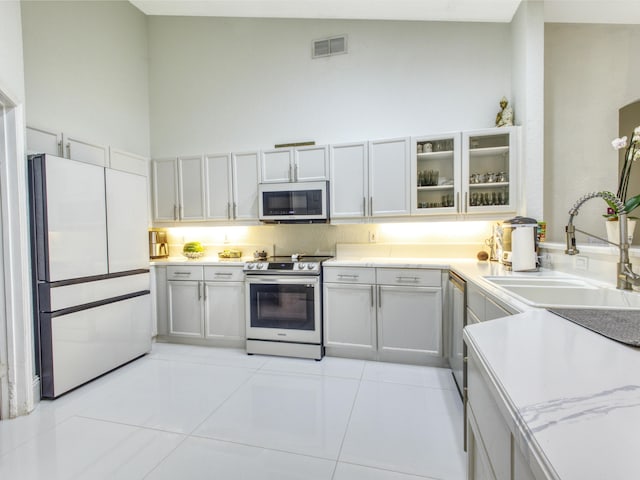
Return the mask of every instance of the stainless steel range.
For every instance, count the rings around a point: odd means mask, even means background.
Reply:
[[[304,257],[295,255],[284,257],[271,257],[263,261],[246,262],[244,266],[246,289],[246,316],[247,354],[262,354],[321,359],[324,353],[322,342],[322,262],[331,257]]]

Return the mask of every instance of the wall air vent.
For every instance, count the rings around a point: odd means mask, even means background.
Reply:
[[[312,58],[317,58],[340,54],[347,54],[347,38],[345,34],[341,36],[331,37],[322,39],[314,40],[312,44]]]

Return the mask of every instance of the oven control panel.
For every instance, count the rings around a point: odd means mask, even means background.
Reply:
[[[264,272],[266,273],[270,271],[285,272],[308,272],[317,273],[320,269],[320,262],[247,262],[244,266],[244,271],[251,272]]]

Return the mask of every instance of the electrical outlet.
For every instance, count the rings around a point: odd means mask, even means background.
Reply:
[[[579,255],[574,257],[574,268],[577,270],[587,271],[588,269],[588,257]]]
[[[369,241],[370,243],[374,243],[377,242],[377,232],[375,231],[369,231],[368,233],[369,237]]]

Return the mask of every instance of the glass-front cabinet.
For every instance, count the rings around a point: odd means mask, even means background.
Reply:
[[[415,215],[448,214],[461,213],[461,186],[460,182],[461,174],[461,147],[460,132],[435,135],[412,137],[411,170],[411,213]]]
[[[516,193],[517,177],[516,166],[517,151],[516,128],[512,127],[503,127],[462,133],[462,189],[464,196],[462,207],[462,213],[489,213],[515,211],[517,199]]]

